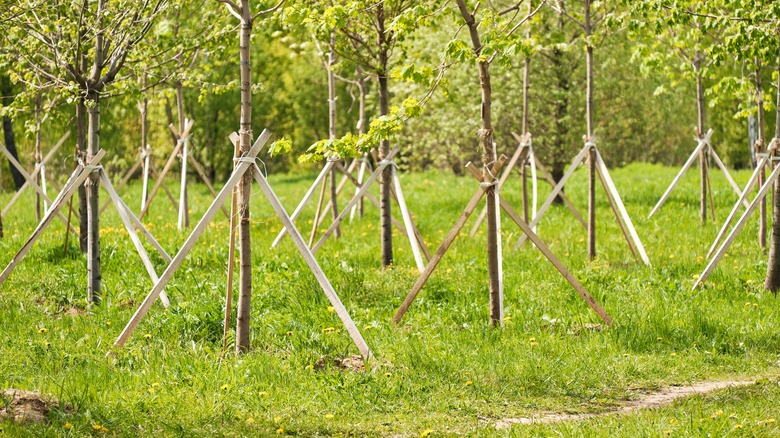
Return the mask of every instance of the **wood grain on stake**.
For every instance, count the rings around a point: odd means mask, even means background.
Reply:
[[[289,217],[272,189],[255,163],[255,169],[254,176],[269,202],[287,229],[296,246],[322,288],[325,294],[353,340],[357,346],[365,361],[371,358],[371,353],[369,348],[355,324],[313,255]]]
[[[407,297],[399,307],[393,317],[393,323],[398,324],[435,269],[446,253],[449,248],[456,238],[470,216],[484,195],[485,189],[480,187],[472,197],[464,210],[458,218],[438,249],[429,262],[425,269],[416,281]]]
[[[767,194],[780,174],[780,166],[776,166],[769,176],[764,184],[760,189],[757,195],[749,205],[748,209],[743,214],[732,230],[721,245],[702,273],[695,282],[692,289],[694,289],[700,284],[707,279],[726,252],[746,223],[749,218],[758,206],[760,202]]]
[[[0,275],[0,285],[4,282],[13,270],[29,251],[34,243],[41,236],[43,231],[51,222],[55,216],[65,204],[65,200],[69,198],[77,191],[79,186],[89,177],[91,170],[81,167],[79,167],[71,176],[61,191],[52,203],[39,224],[25,243],[19,250],[8,265]],[[97,165],[106,153],[101,148],[93,157],[89,162],[89,165]]]
[[[617,220],[620,228],[632,254],[635,258],[639,258],[639,255],[632,239],[628,231],[625,223],[617,207],[613,196],[608,188],[600,168],[597,168],[597,173],[602,186],[606,194],[608,201]]]
[[[707,258],[709,258],[718,246],[740,208],[742,204],[747,198],[750,193],[758,182],[760,173],[763,172],[769,158],[769,154],[760,160],[747,183],[739,199],[735,204],[720,229],[707,254]]]
[[[110,180],[104,171],[100,171],[100,176],[104,189],[108,192],[110,199],[114,204],[117,211],[127,231],[129,236],[139,255],[145,268],[151,279],[153,284],[157,283],[159,279],[153,265],[134,228],[134,226],[123,207],[124,207],[119,196],[113,187]],[[163,290],[160,295],[161,302],[165,308],[169,307],[170,303],[166,294]]]
[[[114,345],[121,348],[127,341],[135,329],[165,286],[171,279],[217,212],[230,194],[233,188],[243,176],[245,172],[253,163],[239,161],[230,177],[210,206],[195,227],[171,262],[162,274],[159,279],[125,327]],[[265,129],[257,139],[251,149],[244,157],[255,158],[272,134]]]
[[[425,267],[417,240],[417,237],[414,231],[411,218],[404,198],[400,182],[396,170],[395,166],[391,166],[391,176],[393,180],[393,185],[395,190],[396,198],[405,226],[411,247],[414,259],[419,271],[422,272]]]
[[[614,199],[615,203],[632,238],[642,260],[647,266],[652,266],[629,215],[609,173],[608,169],[599,151],[597,149],[596,153],[598,167],[603,178],[607,186],[607,190]]]
[[[522,231],[543,254],[553,265],[583,299],[597,314],[607,325],[612,325],[612,319],[597,302],[568,270],[537,235],[532,230],[512,208],[510,204],[502,197],[499,198],[502,207],[510,217]]]

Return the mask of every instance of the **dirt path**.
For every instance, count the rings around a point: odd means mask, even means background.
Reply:
[[[665,406],[677,400],[699,394],[706,394],[716,390],[753,385],[756,380],[729,380],[727,381],[714,381],[697,383],[687,386],[677,386],[665,388],[657,392],[644,395],[636,400],[628,401],[613,409],[601,413],[572,414],[545,412],[526,418],[506,418],[496,421],[495,425],[496,429],[505,429],[517,424],[529,425],[534,424],[543,424],[585,420],[614,415],[619,415],[629,413],[643,409],[650,409]]]

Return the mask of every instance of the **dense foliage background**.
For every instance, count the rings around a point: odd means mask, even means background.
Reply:
[[[149,99],[150,141],[159,162],[165,159],[174,145],[167,128],[166,102],[175,100],[173,84],[180,80],[184,87],[185,114],[196,121],[193,139],[194,153],[218,181],[225,178],[231,167],[232,148],[226,136],[238,127],[239,105],[237,29],[229,14],[217,2],[203,0],[192,3],[171,1],[141,46],[128,61],[128,68],[102,102],[101,147],[109,151],[106,162],[116,177],[137,159],[140,144],[139,77],[147,73],[150,86],[143,94]],[[662,36],[652,31],[629,31],[642,18],[631,14],[626,5],[609,12],[617,24],[601,26],[595,52],[595,114],[597,143],[609,165],[620,166],[636,161],[680,164],[695,145],[696,103],[695,82],[682,74],[675,76],[647,66],[648,54],[640,49],[653,46]],[[308,28],[291,18],[292,4],[254,29],[252,53],[252,70],[255,95],[253,125],[292,139],[293,152],[264,160],[272,172],[306,169],[297,159],[313,143],[328,136],[327,78],[322,56]],[[581,145],[584,128],[585,59],[580,28],[550,8],[543,8],[531,22],[532,39],[522,42],[532,57],[530,126],[537,154],[559,174]],[[403,146],[399,161],[410,169],[447,168],[461,174],[467,160],[478,160],[479,87],[471,61],[452,64],[420,116],[409,120],[394,140]],[[729,59],[707,70],[707,127],[714,129],[713,144],[728,165],[740,168],[750,166],[748,119],[756,111],[749,85],[754,66]],[[10,44],[15,39],[6,37],[2,51],[3,115],[12,120],[21,160],[29,165],[33,161],[34,123],[31,88]],[[501,153],[511,154],[516,145],[510,133],[521,129],[523,51],[504,56],[493,67],[493,104],[497,147]],[[419,30],[407,33],[393,54],[394,74],[408,65],[435,69],[460,23],[444,13]],[[42,127],[44,153],[67,130],[74,130],[74,103],[45,87],[40,90],[51,111]],[[358,116],[356,87],[351,83],[338,82],[338,133],[355,132]],[[398,105],[408,97],[422,97],[429,86],[390,80],[393,104]],[[766,110],[772,111],[776,70],[771,66],[762,70]],[[368,78],[367,111],[370,120],[378,113],[375,79]],[[336,67],[340,76],[354,79],[355,64],[342,57]],[[61,175],[72,166],[69,153],[62,151],[56,159],[60,169],[50,173]],[[10,188],[8,165],[4,163],[0,179],[4,188]],[[170,61],[171,48],[182,47],[185,55]],[[771,132],[775,120],[767,116],[767,132]],[[729,78],[737,86],[724,87],[722,79]],[[666,60],[666,70],[679,67],[672,61]]]

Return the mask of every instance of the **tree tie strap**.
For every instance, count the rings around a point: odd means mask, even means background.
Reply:
[[[378,165],[381,166],[391,166],[397,169],[398,169],[398,167],[396,163],[392,160],[388,160],[384,159],[380,161],[379,161]]]

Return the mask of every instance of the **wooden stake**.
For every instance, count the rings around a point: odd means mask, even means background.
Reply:
[[[231,193],[234,187],[243,177],[246,170],[254,164],[247,161],[239,161],[230,177],[219,193],[179,250],[160,277],[159,281],[154,286],[125,327],[115,343],[115,347],[122,347],[127,341],[159,295],[178,269],[208,225],[213,219],[220,207]],[[265,129],[256,140],[250,151],[244,156],[248,158],[255,158],[272,134]]]
[[[235,264],[235,250],[237,219],[237,191],[234,185],[231,194],[230,229],[227,275],[226,302],[223,330],[223,350],[227,351],[227,342],[230,331],[231,323],[232,300]],[[236,141],[234,144],[234,157],[240,157],[239,145]]]
[[[702,273],[695,282],[692,289],[694,289],[706,280],[715,268],[746,223],[749,218],[755,210],[760,202],[767,194],[777,179],[780,174],[780,166],[776,166],[763,185],[754,199],[749,205],[748,209],[743,214],[732,230],[718,249]]]
[[[697,146],[693,151],[664,193],[649,214],[648,218],[652,217],[664,204],[672,191],[676,186],[681,178],[692,165],[698,156],[702,148],[704,148],[712,135],[713,131],[709,130],[703,139],[699,139]]]
[[[420,272],[424,271],[425,267],[414,231],[412,221],[403,194],[399,178],[398,177],[395,166],[392,166],[391,173],[397,201],[406,228],[414,259]]]
[[[296,221],[305,206],[313,194],[316,187],[321,184],[324,178],[327,176],[330,169],[334,164],[334,162],[328,161],[309,188],[291,215],[292,221]],[[287,229],[283,227],[272,243],[271,247],[273,248],[277,246],[286,233]],[[319,207],[317,209],[317,213],[321,207],[320,203],[318,202]]]
[[[322,209],[326,190],[327,188],[327,178],[322,180],[321,187],[320,195],[317,203],[315,216],[312,223],[312,227],[308,244],[309,248],[313,245],[317,232],[318,227],[320,222],[320,218],[323,213]]]

